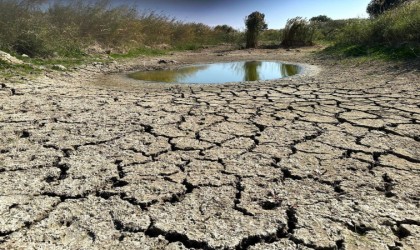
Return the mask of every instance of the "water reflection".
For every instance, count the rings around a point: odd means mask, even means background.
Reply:
[[[261,67],[262,63],[261,61],[248,61],[250,62],[245,62],[243,65],[243,69],[245,74],[244,79],[244,81],[253,81],[260,80],[258,67]]]
[[[199,71],[208,68],[208,66],[206,65],[199,65],[201,66],[187,67],[176,69],[163,70],[151,71],[142,71],[129,74],[129,77],[140,80],[148,81],[167,82],[182,82],[182,80],[192,76],[198,72]]]
[[[295,65],[282,64],[281,62],[269,61],[240,61],[236,62],[229,62],[200,65],[189,66],[173,70],[148,71],[144,72],[137,72],[129,75],[129,77],[140,80],[162,82],[189,83],[206,83],[204,84],[212,83],[217,84],[229,82],[255,81],[277,79],[298,74],[300,69]]]
[[[298,67],[295,65],[286,64],[282,64],[280,67],[281,74],[286,77],[295,75],[299,73],[299,67]]]

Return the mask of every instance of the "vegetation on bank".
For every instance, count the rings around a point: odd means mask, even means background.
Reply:
[[[368,6],[367,11],[371,17],[367,19],[360,18],[341,20],[334,20],[324,15],[317,16],[312,18],[308,21],[299,17],[289,20],[282,31],[282,45],[287,46],[301,46],[310,45],[316,43],[328,46],[322,53],[336,57],[365,57],[373,59],[400,60],[411,59],[420,57],[420,1],[416,0],[372,0]]]
[[[398,6],[395,6],[387,11],[369,19],[359,19],[347,20],[337,33],[333,36],[334,45],[327,48],[326,53],[348,57],[365,56],[382,59],[399,59],[420,58],[420,1],[408,1]]]
[[[174,18],[155,12],[140,12],[134,7],[121,5],[113,6],[107,0],[89,1],[78,0],[70,1],[57,1],[47,5],[41,0],[0,0],[0,50],[20,55],[24,54],[30,57],[39,57],[44,58],[61,56],[66,57],[82,57],[90,53],[115,53],[119,54],[129,52],[134,55],[140,51],[152,54],[159,50],[172,49],[195,49],[201,46],[217,44],[225,42],[235,42],[238,33],[231,27],[213,27],[200,23],[187,23],[179,21]]]
[[[253,48],[259,46],[273,46],[294,47],[321,44],[329,46],[323,53],[337,57],[357,57],[361,56],[384,59],[403,59],[420,57],[420,0],[372,0],[367,7],[367,11],[371,17],[367,19],[360,18],[341,20],[334,20],[324,15],[313,17],[309,20],[299,17],[289,19],[285,27],[279,30],[267,29],[263,13],[254,12],[245,18],[246,31],[241,32],[227,25],[213,27],[200,23],[185,23],[163,14],[152,12],[140,12],[134,7],[122,5],[112,6],[108,0],[86,1],[81,0],[67,1],[57,1],[46,6],[45,0],[0,0],[0,50],[8,52],[32,64],[51,64],[59,62],[70,65],[95,60],[89,55],[100,55],[104,58],[128,58],[143,55],[160,56],[172,50],[191,50],[213,45],[229,44],[239,48]],[[2,62],[0,70],[8,67]]]

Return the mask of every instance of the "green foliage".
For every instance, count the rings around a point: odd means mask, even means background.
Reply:
[[[420,57],[420,46],[416,45],[410,45],[406,44],[399,47],[392,47],[380,45],[370,45],[372,46],[364,45],[337,45],[326,48],[322,53],[326,55],[330,55],[335,57],[354,58],[364,58],[368,60],[377,60],[375,59],[384,60],[399,60],[414,59]]]
[[[0,70],[3,69],[7,68],[11,65],[9,64],[4,61],[0,60]]]
[[[278,30],[270,29],[262,32],[260,37],[260,41],[266,45],[278,45],[279,41],[281,41],[283,38],[283,32],[282,30]]]
[[[293,46],[305,46],[312,45],[313,43],[314,31],[314,27],[305,19],[301,17],[297,17],[288,20],[285,27],[283,31],[283,39],[281,44],[286,47]]]
[[[340,25],[340,20],[334,20],[325,15],[320,15],[310,18],[309,20],[314,29],[314,40],[319,41],[330,41],[334,40],[336,33],[336,31],[342,27],[344,25]]]
[[[232,27],[228,25],[224,24],[226,25],[218,25],[215,27],[214,28],[215,31],[228,34],[236,32],[236,30]]]
[[[341,30],[345,27],[350,20],[331,20],[327,21],[311,21],[311,25],[313,26],[314,30],[314,40],[320,42],[320,41],[327,42],[332,42],[337,40],[338,35],[339,35]]]
[[[376,17],[380,15],[386,11],[396,7],[402,4],[403,3],[409,1],[407,0],[371,0],[369,4],[368,5],[366,12],[372,17]]]
[[[34,21],[39,15],[39,10],[35,8],[36,4],[32,4],[32,1],[28,1],[18,0],[14,1],[10,0],[0,0],[0,49],[10,52],[15,42],[16,42],[18,47],[26,47],[19,38],[23,38],[25,33],[36,32],[39,26],[39,23]],[[28,45],[37,43],[33,41],[28,43]]]
[[[403,44],[420,44],[420,2],[411,2],[413,3],[403,5],[394,9],[391,11],[386,12],[374,19],[358,19],[350,21],[342,30],[338,40],[338,44],[351,45],[373,45],[380,44],[392,47],[392,46],[397,47]]]
[[[313,22],[328,22],[332,21],[332,19],[325,15],[321,15],[313,17],[308,21]]]
[[[24,33],[19,35],[13,43],[12,48],[12,50],[19,54],[25,54],[31,57],[43,56],[47,56],[52,54],[52,51],[49,50],[45,42],[40,36],[33,32],[27,32],[29,33]]]
[[[337,36],[335,46],[328,48],[325,52],[328,54],[333,54],[348,57],[365,57],[392,60],[403,60],[411,58],[420,58],[420,26],[420,2],[413,1],[413,2],[402,5],[384,13],[376,18],[372,19],[358,19],[348,20],[346,24],[341,30]]]
[[[247,16],[245,20],[246,30],[246,48],[256,48],[258,44],[258,40],[259,36],[262,31],[267,29],[267,25],[264,20],[265,16],[265,15],[261,13],[256,11]]]
[[[223,41],[226,43],[234,44],[238,42],[239,31],[236,30],[232,27],[228,25],[216,25],[218,26],[214,27],[214,31],[217,37],[217,40],[222,41]]]

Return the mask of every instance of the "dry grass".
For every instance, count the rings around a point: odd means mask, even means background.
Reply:
[[[98,51],[104,51],[111,50],[115,52],[123,52],[142,47],[159,47],[194,48],[206,45],[234,41],[234,34],[225,34],[221,31],[200,23],[184,23],[160,13],[152,12],[139,12],[136,7],[124,5],[111,6],[109,1],[105,0],[91,1],[76,0],[65,3],[61,1],[57,1],[48,6],[42,5],[43,1],[19,0],[0,0],[0,50],[21,54],[26,54],[32,57],[48,57],[56,54],[69,57],[83,56],[90,48],[94,48]]]

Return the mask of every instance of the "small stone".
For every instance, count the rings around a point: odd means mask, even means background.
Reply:
[[[57,70],[59,70],[64,71],[68,69],[64,66],[59,64],[56,65],[54,65],[53,64],[52,69]]]

